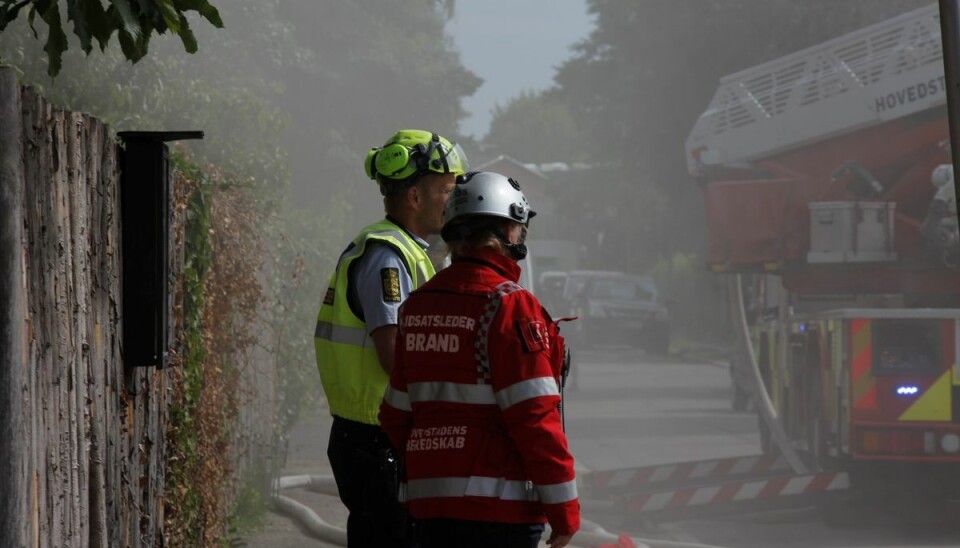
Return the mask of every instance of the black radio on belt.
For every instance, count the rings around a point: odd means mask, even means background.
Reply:
[[[562,364],[560,373],[561,377],[561,388],[565,386],[565,383],[570,371],[571,363],[571,353],[569,347],[565,347],[564,352],[564,356]]]

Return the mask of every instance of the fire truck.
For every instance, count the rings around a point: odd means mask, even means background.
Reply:
[[[795,451],[811,469],[847,471],[852,487],[873,495],[921,493],[924,498],[956,497],[960,486],[960,250],[953,188],[939,11],[935,4],[722,78],[707,110],[697,120],[685,144],[689,171],[703,187],[709,234],[708,267],[733,279],[743,326],[742,344],[731,366],[735,377],[756,372],[751,394],[755,401],[767,400],[774,421],[760,421],[764,450]],[[770,434],[773,427],[779,428],[781,445]]]

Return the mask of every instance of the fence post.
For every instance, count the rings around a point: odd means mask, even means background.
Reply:
[[[22,406],[23,330],[24,320],[21,228],[22,172],[22,138],[19,88],[14,70],[8,67],[0,67],[0,441],[0,479],[0,542],[0,546],[20,547],[26,545],[23,533],[27,500],[23,474],[23,411]]]

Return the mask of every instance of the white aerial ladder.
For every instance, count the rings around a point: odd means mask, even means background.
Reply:
[[[938,5],[934,4],[783,57],[724,77],[707,110],[699,117],[686,142],[688,169],[691,174],[701,175],[704,167],[714,165],[743,165],[805,144],[878,124],[947,103]]]

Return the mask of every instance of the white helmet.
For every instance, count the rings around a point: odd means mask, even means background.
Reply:
[[[453,193],[446,205],[444,216],[444,225],[440,236],[446,241],[455,241],[467,236],[474,227],[488,226],[498,218],[510,220],[526,225],[536,214],[531,208],[517,181],[500,174],[491,172],[470,172],[458,180]]]

